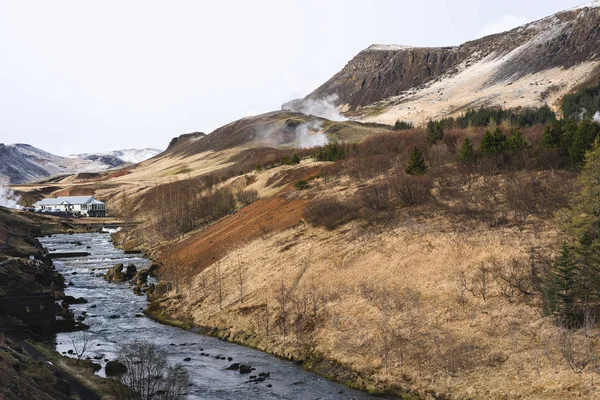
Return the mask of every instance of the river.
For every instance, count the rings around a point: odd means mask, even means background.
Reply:
[[[85,323],[91,326],[94,342],[86,357],[103,356],[100,362],[104,366],[107,360],[115,359],[115,349],[121,344],[138,340],[152,341],[168,354],[169,362],[184,364],[192,382],[188,399],[324,399],[373,399],[370,395],[328,380],[306,371],[300,366],[259,351],[174,327],[160,324],[141,314],[147,304],[146,297],[133,295],[131,283],[111,283],[104,280],[101,275],[109,268],[118,263],[136,265],[138,269],[150,267],[150,261],[139,255],[127,254],[113,246],[108,233],[84,233],[68,235],[54,235],[38,239],[49,252],[90,252],[88,257],[54,259],[55,268],[73,285],[66,288],[65,294],[87,299],[89,303],[70,306],[77,316],[87,313]],[[268,379],[259,383],[247,383],[249,376],[225,369],[234,362],[246,364],[256,368],[252,375],[262,372],[271,374]],[[57,334],[56,350],[64,354],[72,347],[67,334]],[[104,368],[98,373],[103,376]]]

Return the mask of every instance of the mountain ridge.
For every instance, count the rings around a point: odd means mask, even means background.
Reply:
[[[120,167],[134,163],[140,162],[157,155],[161,151],[154,149],[142,149],[138,151],[134,149],[118,150],[106,153],[85,154],[62,157],[25,143],[7,144],[0,143],[0,184],[22,184],[30,182],[57,174],[69,174],[83,172],[97,172]]]
[[[335,75],[304,98],[304,101],[335,97],[334,105],[348,117],[359,120],[391,124],[398,119],[421,125],[431,118],[436,119],[451,116],[465,109],[481,106],[498,106],[506,108],[539,107],[546,104],[558,112],[561,98],[578,87],[593,84],[600,79],[600,32],[597,28],[600,24],[600,2],[594,1],[526,24],[508,31],[490,35],[455,46],[437,47],[414,47],[389,44],[375,44],[360,52]]]

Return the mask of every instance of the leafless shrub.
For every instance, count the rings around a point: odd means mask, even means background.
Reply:
[[[429,151],[428,160],[431,168],[436,168],[440,167],[449,163],[455,162],[456,158],[453,152],[450,151],[450,149],[446,143],[442,142],[434,145],[430,147]]]
[[[387,171],[392,167],[392,162],[389,158],[376,155],[368,156],[347,160],[345,164],[345,170],[347,175],[357,180],[374,178]]]
[[[87,352],[93,345],[93,334],[88,331],[75,331],[68,334],[69,341],[71,342],[73,353],[79,361],[81,360]]]
[[[251,189],[247,189],[241,191],[237,193],[236,197],[239,202],[246,206],[254,202],[258,199],[258,192],[255,190]]]
[[[313,200],[308,204],[304,211],[303,215],[307,222],[314,226],[322,226],[329,230],[332,230],[357,218],[358,214],[358,207],[353,203],[349,201],[342,201],[332,198],[323,198]]]
[[[449,376],[457,376],[462,372],[466,372],[474,368],[477,363],[477,357],[480,350],[476,345],[466,342],[461,342],[448,348],[448,349],[441,354],[441,361],[440,366]]]
[[[467,295],[468,292],[472,292],[473,289],[471,287],[468,279],[465,273],[461,271],[457,275],[455,279],[456,291],[456,300],[460,305],[463,312],[465,312],[465,309],[468,302]]]
[[[539,174],[535,175],[522,173],[508,176],[506,186],[506,201],[509,208],[513,212],[515,221],[520,229],[522,230],[529,217],[535,215],[549,215],[558,209],[567,205],[570,188],[563,178],[560,174]]]
[[[187,372],[180,364],[173,366],[168,366],[166,353],[158,348],[155,344],[140,341],[122,345],[118,351],[118,361],[125,366],[126,372],[119,375],[118,379],[124,385],[117,388],[117,398],[128,400],[148,400],[152,399],[165,400],[180,400],[186,397],[189,380]]]
[[[363,188],[359,191],[359,197],[363,205],[368,209],[375,212],[385,211],[389,210],[391,205],[389,195],[390,192],[388,184],[384,183],[380,183],[378,184],[370,185]]]
[[[403,310],[405,306],[405,302],[399,290],[394,287],[390,287],[379,284],[363,282],[358,285],[359,294],[382,312],[397,311]]]
[[[598,372],[597,368],[598,334],[596,327],[596,317],[589,308],[585,308],[583,322],[580,328],[575,329],[570,325],[568,321],[560,321],[560,330],[558,340],[558,348],[563,358],[574,373],[581,374],[588,366],[590,374],[590,385],[593,385],[593,374]]]
[[[532,266],[526,260],[512,259],[504,262],[492,261],[491,273],[499,288],[500,292],[509,302],[513,302],[517,296],[533,296],[535,289],[533,279],[533,275]]]
[[[397,198],[403,205],[408,206],[420,205],[425,203],[430,199],[431,178],[428,176],[410,176],[405,174],[394,176],[391,181],[391,189]]]
[[[291,308],[292,304],[292,297],[291,288],[285,285],[283,279],[280,284],[275,288],[274,298],[277,306],[275,312],[276,319],[276,323],[279,328],[279,330],[285,340],[287,336],[288,332],[288,325],[290,317]]]

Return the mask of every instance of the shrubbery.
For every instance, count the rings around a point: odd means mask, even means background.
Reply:
[[[388,184],[384,183],[377,183],[379,184],[370,185],[363,188],[358,192],[359,197],[363,206],[367,208],[368,210],[376,212],[389,210],[391,206],[390,197],[390,189]]]
[[[249,189],[239,191],[236,196],[239,202],[246,206],[252,203],[258,199],[258,192],[255,190]]]
[[[322,226],[329,230],[332,230],[339,226],[343,225],[357,218],[359,209],[353,202],[341,201],[333,198],[313,199],[305,209],[303,215],[307,222],[314,226]]]
[[[426,176],[420,176],[398,175],[391,179],[391,190],[403,206],[412,206],[425,204],[430,197],[431,179]]]

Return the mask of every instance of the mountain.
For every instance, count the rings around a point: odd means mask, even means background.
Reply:
[[[66,157],[55,155],[27,144],[17,144],[7,145],[0,143],[0,182],[4,181],[13,184],[22,184],[57,174],[68,174],[82,172],[96,172],[118,167],[152,157],[161,151],[152,149],[133,150],[135,149],[113,151],[105,154],[89,154]]]
[[[146,160],[155,156],[162,152],[161,150],[149,148],[143,149],[132,149],[116,150],[105,153],[87,153],[71,155],[68,158],[79,158],[94,161],[98,160],[102,162],[116,167],[125,163],[129,163],[136,164]]]
[[[600,79],[600,1],[595,1],[522,26],[507,32],[492,35],[453,47],[424,48],[390,45],[374,45],[359,53],[338,73],[300,102],[294,101],[289,109],[301,111],[302,104],[332,98],[335,106],[347,116],[360,120],[392,124],[398,119],[412,122],[419,125],[431,118],[440,118],[453,115],[470,108],[482,106],[500,106],[504,108],[537,107],[547,104],[555,111],[559,111],[560,101],[564,95],[578,88],[591,85]]]

